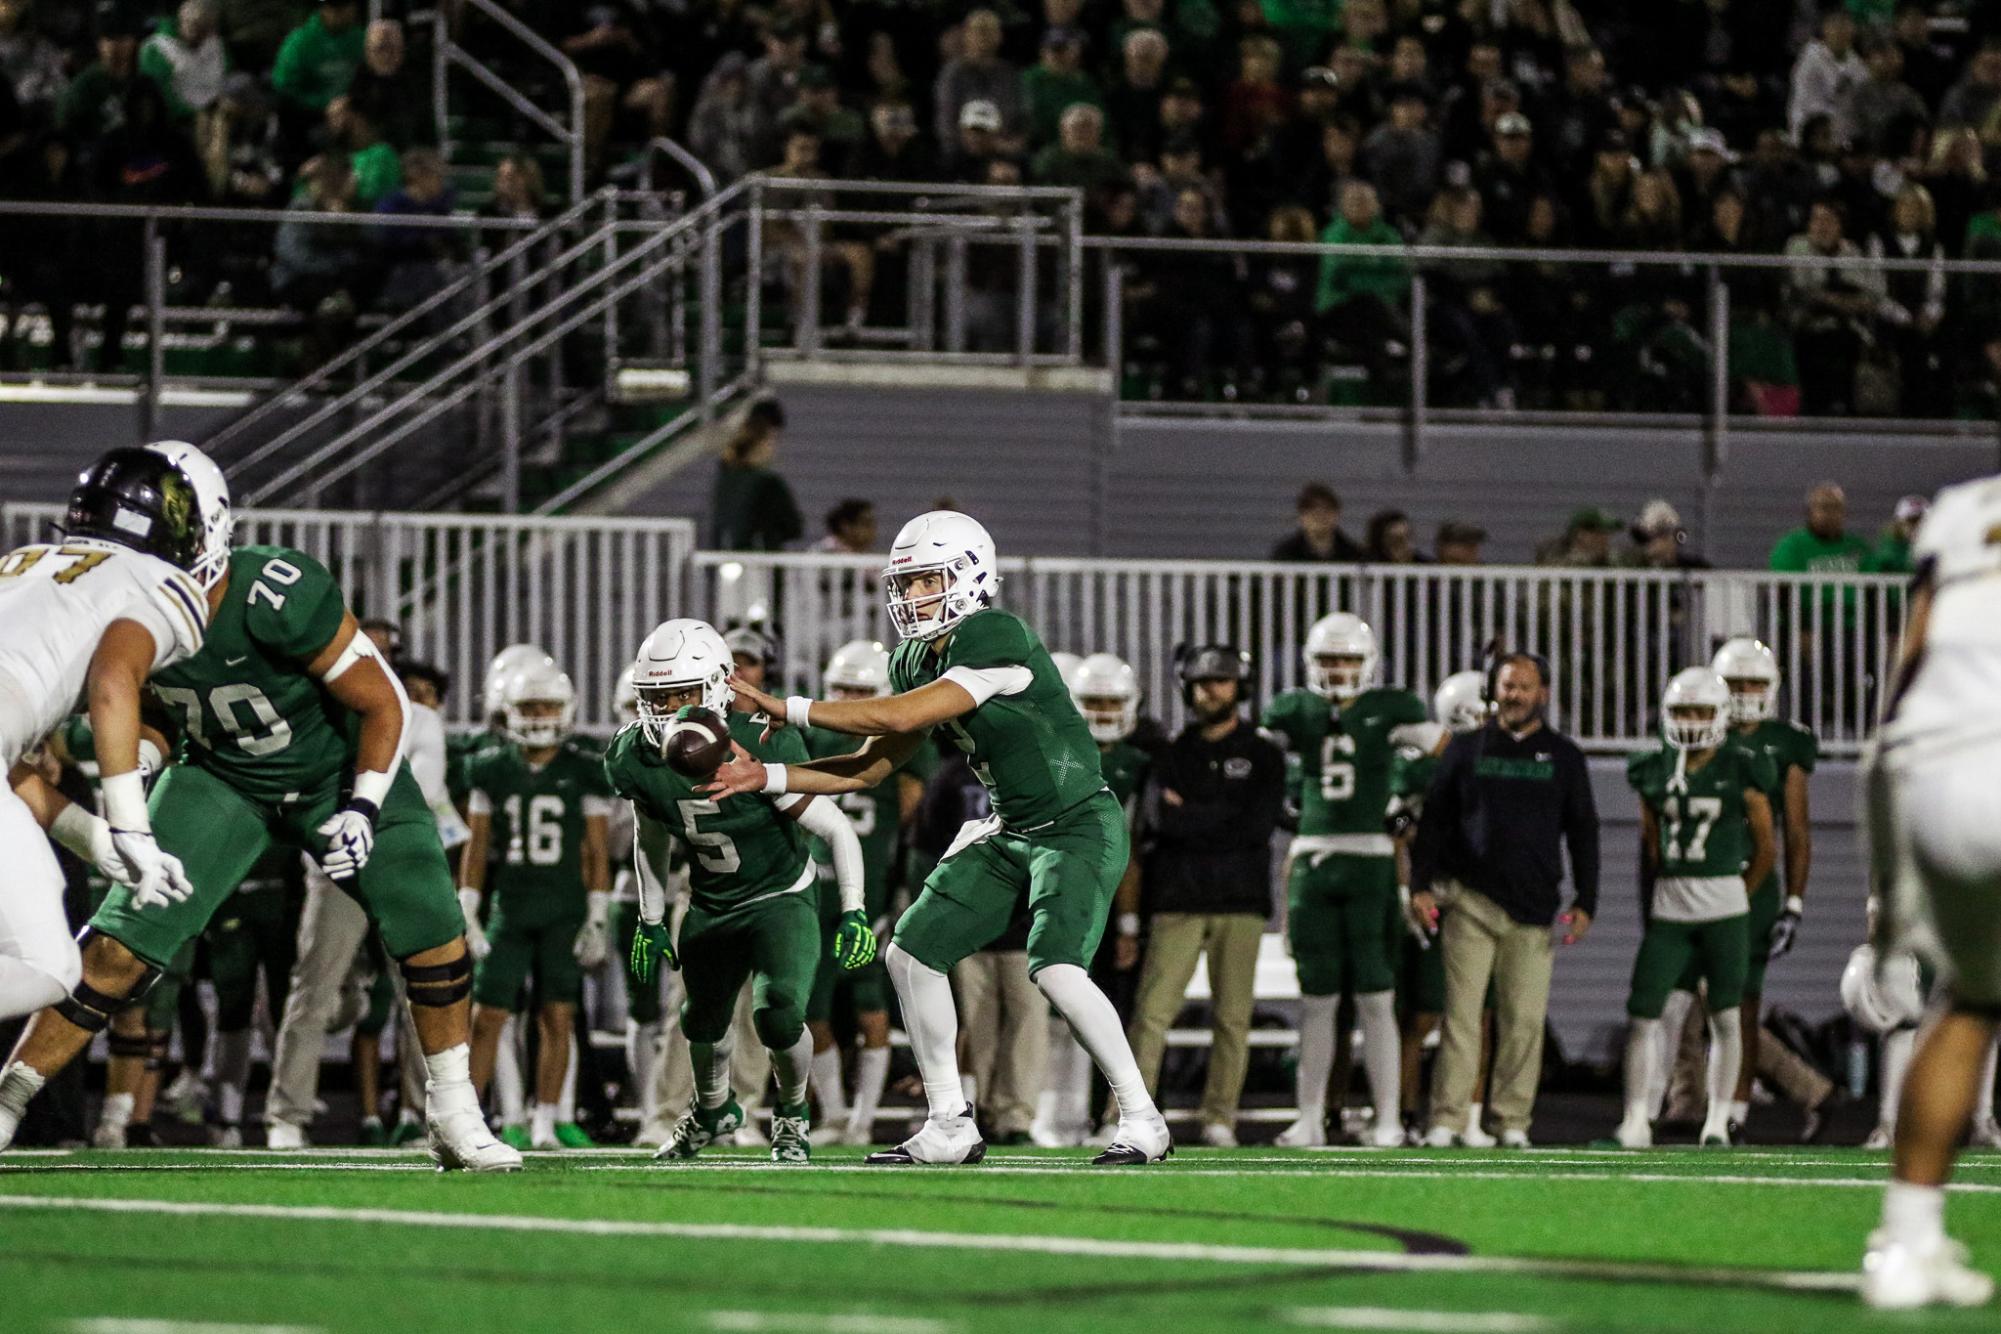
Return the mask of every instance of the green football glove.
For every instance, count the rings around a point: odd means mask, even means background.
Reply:
[[[663,961],[669,970],[678,969],[679,963],[666,922],[648,924],[641,921],[636,928],[631,949],[630,966],[635,979],[643,983],[650,982],[654,975],[656,959]]]
[[[838,924],[833,943],[833,957],[843,970],[852,972],[867,967],[877,956],[877,940],[865,913],[861,911],[851,911],[843,914]]]

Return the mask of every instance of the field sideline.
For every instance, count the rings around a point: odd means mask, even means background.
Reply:
[[[862,1169],[858,1149],[826,1148],[811,1168],[777,1168],[746,1150],[667,1168],[625,1149],[534,1156],[518,1177],[440,1177],[415,1153],[365,1150],[12,1153],[0,1160],[0,1329],[108,1334],[405,1329],[829,1331],[833,1334],[934,1334],[1010,1330],[1373,1329],[1475,1334],[1615,1329],[1733,1331],[1994,1328],[1995,1311],[1898,1318],[1864,1312],[1853,1294],[1862,1241],[1878,1210],[1884,1155],[1835,1149],[1485,1152],[1184,1150],[1164,1168],[1106,1172],[1077,1152],[1003,1151],[964,1171]],[[1948,1223],[1991,1271],[2001,1264],[2001,1154],[1968,1157]]]

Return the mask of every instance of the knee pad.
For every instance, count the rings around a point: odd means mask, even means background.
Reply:
[[[797,1043],[805,1025],[803,1007],[795,1000],[781,1000],[756,1009],[753,1014],[753,1025],[762,1044],[771,1051],[785,1051]]]
[[[121,1034],[113,1031],[108,1038],[110,1056],[115,1058],[144,1059],[150,1055],[150,1042],[144,1034]]]
[[[55,1011],[64,1019],[83,1031],[93,1034],[101,1032],[109,1025],[112,1015],[126,1004],[130,998],[111,995],[101,991],[79,978],[68,994],[54,1006]]]
[[[410,1005],[443,1008],[459,1003],[470,995],[474,969],[469,955],[463,954],[448,963],[433,965],[413,965],[406,961],[399,961],[399,967],[406,984],[406,995]]]
[[[2001,1024],[2001,1002],[1982,1003],[1963,999],[1954,994],[1949,1000],[1949,1008],[1952,1013],[1965,1015],[1994,1024]]]

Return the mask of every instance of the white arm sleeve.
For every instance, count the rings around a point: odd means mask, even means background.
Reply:
[[[947,670],[939,679],[953,681],[972,695],[977,706],[983,704],[996,695],[1009,696],[1021,693],[1032,684],[1033,675],[1028,667],[1020,665],[979,668],[956,666]]]
[[[441,801],[450,802],[446,787],[446,751],[443,725],[437,711],[427,706],[412,704],[409,709],[409,722],[406,735],[408,761],[413,775],[429,806],[435,810]]]
[[[865,907],[865,875],[860,842],[848,817],[830,800],[812,800],[797,818],[801,828],[826,842],[832,854],[834,874],[839,888],[842,912],[864,911]]]
[[[640,913],[641,921],[656,925],[665,920],[670,900],[667,885],[669,854],[673,837],[668,827],[649,818],[634,805],[633,813],[636,844],[634,861],[638,873]]]

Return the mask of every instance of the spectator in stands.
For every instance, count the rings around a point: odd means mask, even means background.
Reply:
[[[748,149],[750,171],[775,159],[782,148],[779,120],[796,99],[798,78],[806,63],[807,34],[801,21],[792,15],[780,15],[772,20],[763,32],[764,54],[750,63],[745,72],[751,133]]]
[[[1783,535],[1772,548],[1768,565],[1775,572],[1812,573],[1850,573],[1866,571],[1870,550],[1868,542],[1846,532],[1847,507],[1844,490],[1832,481],[1815,485],[1806,496],[1806,524]]]
[[[353,322],[357,301],[352,290],[363,276],[354,228],[340,225],[287,220],[276,229],[271,280],[274,295],[285,304],[310,315],[314,352],[329,354]],[[328,153],[308,161],[299,173],[303,188],[288,206],[294,211],[347,212],[353,209],[353,172],[345,156]]]
[[[1936,218],[1936,232],[1949,257],[1959,256],[1967,245],[1969,223],[1985,204],[1989,191],[1982,144],[1976,131],[1964,128],[1941,131],[1935,138],[1922,181],[1933,198]]]
[[[1890,34],[1900,51],[1903,78],[1909,83],[1928,107],[1938,106],[1950,86],[1956,64],[1952,51],[1933,40],[1927,6],[1914,0],[1907,0],[1897,6]]]
[[[1171,232],[1179,195],[1185,190],[1197,190],[1210,197],[1212,231],[1221,227],[1220,209],[1213,198],[1213,176],[1204,167],[1201,143],[1193,135],[1177,134],[1162,144],[1157,164],[1134,170],[1134,179],[1139,183],[1142,212],[1149,231],[1157,235]]]
[[[282,192],[286,179],[281,160],[280,129],[268,89],[256,76],[240,70],[228,77],[217,105],[215,131],[204,148],[211,195],[221,205],[248,208],[284,207]]]
[[[1630,530],[1633,545],[1622,557],[1619,563],[1633,568],[1691,570],[1711,568],[1711,562],[1688,549],[1688,535],[1674,506],[1663,497],[1646,501]]]
[[[1591,45],[1574,46],[1565,57],[1563,86],[1550,100],[1553,111],[1542,118],[1547,129],[1544,150],[1558,180],[1572,180],[1590,168],[1590,161],[1608,131],[1618,128],[1617,112],[1608,89],[1608,76],[1604,56]]]
[[[831,278],[840,286],[822,288],[822,317],[835,299],[846,298],[846,327],[852,331],[864,322],[871,295],[874,273],[874,250],[869,243],[838,233],[827,239],[819,252],[823,278]],[[820,139],[808,126],[795,124],[786,134],[783,159],[765,174],[775,178],[795,180],[828,180],[820,159]],[[785,259],[788,279],[795,294],[804,290],[804,267],[812,257],[800,224],[776,220],[766,223],[766,246]],[[831,206],[831,197],[824,191],[805,192],[793,190],[780,195],[794,210],[817,198],[822,207]]]
[[[1226,397],[1234,397],[1247,372],[1244,360],[1247,333],[1241,316],[1245,262],[1238,254],[1176,254],[1162,257],[1174,261],[1154,284],[1154,294],[1146,309],[1146,321],[1158,334],[1173,384],[1185,397],[1204,397],[1213,382],[1221,385]],[[1201,241],[1213,238],[1215,203],[1201,184],[1187,184],[1174,193],[1171,216],[1163,235],[1172,240]]]
[[[1869,257],[1929,261],[1925,269],[1882,273],[1884,334],[1894,350],[1901,380],[1901,409],[1904,416],[1923,416],[1932,413],[1948,391],[1948,358],[1941,335],[1946,315],[1947,277],[1943,267],[1945,251],[1937,236],[1935,210],[1930,193],[1923,185],[1910,181],[1898,192],[1886,225],[1868,238]]]
[[[1761,243],[1792,235],[1804,224],[1810,207],[1822,189],[1811,168],[1801,158],[1791,139],[1781,129],[1769,128],[1758,133],[1751,161],[1743,173],[1744,196],[1752,208],[1752,233]]]
[[[1338,493],[1325,482],[1310,482],[1302,486],[1295,500],[1296,530],[1272,546],[1269,560],[1296,563],[1349,563],[1364,560],[1365,550],[1340,529],[1342,506]]]
[[[1515,391],[1507,379],[1507,358],[1518,337],[1515,323],[1503,302],[1507,276],[1504,264],[1495,258],[1428,261],[1424,266],[1430,280],[1430,316],[1435,319],[1442,348],[1461,363],[1468,392],[1483,407],[1513,408]],[[1418,240],[1424,245],[1470,249],[1494,249],[1494,241],[1481,227],[1482,203],[1479,192],[1468,187],[1441,190],[1432,207],[1430,220]]]
[[[865,554],[875,550],[878,536],[877,516],[873,503],[865,499],[849,497],[840,501],[823,516],[827,534],[811,548],[816,551],[840,554]]]
[[[1128,32],[1121,43],[1121,64],[1106,90],[1104,102],[1111,137],[1118,151],[1133,162],[1152,160],[1159,145],[1159,108],[1166,85],[1170,46],[1167,38],[1155,28],[1136,28]]]
[[[401,160],[395,149],[384,140],[367,110],[342,94],[327,105],[326,120],[330,151],[346,154],[351,170],[355,206],[364,211],[371,210],[401,185]]]
[[[1259,951],[1272,905],[1272,839],[1284,807],[1286,756],[1244,718],[1242,694],[1248,660],[1227,646],[1199,648],[1183,662],[1179,675],[1192,720],[1156,758],[1144,799],[1147,835],[1142,875],[1152,913],[1130,1036],[1136,1062],[1150,1092],[1157,1092],[1167,1033],[1183,1006],[1197,963],[1207,957],[1212,1038],[1200,1113],[1202,1141],[1214,1147],[1235,1146],[1238,1107],[1245,1075]]]
[[[1571,512],[1564,534],[1540,545],[1534,555],[1537,565],[1577,568],[1604,568],[1613,565],[1611,545],[1612,535],[1623,530],[1625,523],[1610,512],[1596,506],[1584,506]]]
[[[219,0],[220,29],[233,67],[240,70],[261,72],[271,70],[286,39],[309,14],[313,6],[312,0]]]
[[[988,175],[988,164],[1002,155],[1001,111],[992,103],[981,99],[965,103],[959,114],[959,129],[949,159],[951,178],[958,181],[984,182]]]
[[[741,52],[729,51],[720,58],[704,80],[690,116],[687,131],[690,150],[712,170],[720,184],[730,183],[754,170],[758,164],[754,159],[758,129],[758,110],[750,95],[746,61]]]
[[[1499,245],[1517,247],[1526,244],[1530,209],[1535,198],[1549,191],[1551,183],[1545,170],[1535,161],[1532,125],[1527,116],[1513,110],[1498,117],[1493,126],[1491,148],[1481,153],[1472,181],[1482,200],[1487,231]]]
[[[937,159],[928,142],[919,132],[914,111],[907,102],[883,100],[877,103],[870,114],[870,138],[856,155],[854,173],[864,179],[909,182],[935,181],[940,178]]]
[[[491,199],[480,214],[497,218],[538,219],[546,215],[546,195],[544,177],[540,164],[531,155],[509,154],[496,166],[493,178]]]
[[[803,521],[789,485],[772,467],[778,440],[785,424],[785,412],[777,399],[765,396],[750,404],[722,452],[710,505],[710,536],[717,548],[727,550],[777,551],[803,535]]]
[[[1254,257],[1250,267],[1249,307],[1254,318],[1250,323],[1259,342],[1257,365],[1265,390],[1294,398],[1306,391],[1313,372],[1315,259],[1309,254],[1273,254]],[[1273,210],[1268,222],[1268,241],[1307,245],[1315,239],[1316,219],[1306,208],[1289,204]]]
[[[1912,494],[1900,498],[1894,507],[1891,521],[1883,531],[1871,553],[1865,567],[1873,573],[1909,575],[1916,573],[1916,563],[1911,548],[1916,531],[1929,509],[1929,499],[1922,495]]]
[[[1000,55],[1003,33],[1000,18],[991,8],[971,10],[962,24],[962,53],[942,66],[934,87],[936,131],[941,142],[953,141],[955,127],[962,125],[961,114],[968,103],[982,101],[993,105],[1002,122],[998,132],[1005,139],[1020,137],[1026,126],[1020,72]]]
[[[1428,127],[1426,94],[1421,86],[1408,84],[1392,88],[1389,95],[1389,119],[1366,136],[1360,153],[1366,176],[1377,184],[1383,207],[1393,221],[1414,228],[1420,226],[1440,181],[1441,151],[1437,135]]]
[[[1215,128],[1207,114],[1205,99],[1200,85],[1187,76],[1179,76],[1170,81],[1160,103],[1157,140],[1161,141],[1182,133],[1192,134],[1202,141],[1205,147],[1205,154],[1211,152],[1218,139]]]
[[[1067,186],[1087,191],[1117,185],[1130,179],[1125,166],[1102,145],[1103,113],[1097,106],[1079,102],[1066,109],[1062,116],[1058,142],[1036,154],[1031,165],[1031,174],[1037,184]]]
[[[1854,401],[1857,363],[1880,297],[1873,282],[1881,277],[1862,266],[1859,248],[1844,236],[1842,216],[1834,203],[1822,200],[1811,207],[1806,231],[1789,239],[1783,252],[1788,256],[1825,262],[1786,270],[1785,280],[1799,354],[1803,409],[1810,415],[1842,415]]]
[[[1583,942],[1599,906],[1599,827],[1588,767],[1577,745],[1545,725],[1550,687],[1547,662],[1532,654],[1503,656],[1493,674],[1494,718],[1482,728],[1453,737],[1443,754],[1422,813],[1411,853],[1412,911],[1435,924],[1440,907],[1449,907],[1441,939],[1447,986],[1441,1048],[1432,1091],[1430,1145],[1451,1145],[1463,1129],[1481,1061],[1484,1012],[1491,984],[1493,998],[1492,1067],[1488,1106],[1505,1146],[1524,1148],[1538,1090],[1554,945],[1553,926],[1561,923],[1566,946]],[[1573,896],[1569,911],[1561,910],[1564,850],[1568,849]]]
[[[1080,103],[1103,107],[1103,97],[1094,78],[1083,69],[1085,38],[1080,30],[1068,27],[1051,27],[1042,37],[1039,62],[1022,74],[1021,92],[1029,151],[1037,151],[1057,141],[1061,118],[1068,107]]]
[[[1362,130],[1352,116],[1338,113],[1316,129],[1318,156],[1294,179],[1298,196],[1312,211],[1317,225],[1323,227],[1337,217],[1339,201],[1349,181],[1362,180],[1359,162]]]
[[[1902,77],[1903,53],[1899,45],[1885,36],[1871,35],[1861,43],[1869,77],[1854,90],[1850,100],[1853,141],[1871,153],[1895,159],[1907,156],[1914,146],[1916,133],[1929,123],[1930,115],[1922,98]]]
[[[359,22],[361,9],[359,0],[320,0],[314,13],[286,36],[272,68],[271,81],[281,100],[281,107],[296,124],[320,119],[334,99],[345,94],[362,63],[366,39]]]
[[[829,177],[847,178],[853,157],[860,149],[869,132],[859,113],[843,105],[831,70],[824,65],[812,64],[799,73],[796,102],[781,116],[780,125],[787,133],[802,128],[812,133],[820,141],[820,165]]]
[[[420,303],[445,284],[448,263],[458,256],[459,238],[454,231],[442,228],[388,226],[375,237],[384,277],[381,304],[391,310],[403,310]],[[434,149],[412,148],[401,155],[400,186],[375,203],[374,212],[386,218],[404,216],[449,217],[453,211],[453,195],[442,156]]]
[[[1409,289],[1409,273],[1403,261],[1393,256],[1346,256],[1337,251],[1322,255],[1315,307],[1327,331],[1364,359],[1378,385],[1387,383],[1396,345],[1409,337],[1405,306]],[[1375,188],[1363,181],[1354,179],[1342,189],[1339,214],[1320,237],[1323,244],[1336,247],[1356,245],[1401,246],[1402,237],[1382,216]]]
[[[26,127],[46,126],[54,115],[56,105],[68,80],[62,50],[39,31],[32,19],[32,0],[0,0],[0,76],[11,88],[16,106]]]
[[[1370,517],[1365,530],[1364,561],[1374,564],[1402,564],[1429,563],[1430,558],[1416,549],[1411,520],[1404,511],[1392,508],[1379,511]]]
[[[381,19],[369,24],[365,32],[363,62],[350,84],[348,96],[364,108],[390,144],[400,149],[430,142],[433,136],[428,77],[408,64],[403,24],[393,19]]]
[[[1487,536],[1486,530],[1476,524],[1461,520],[1447,520],[1440,525],[1435,534],[1434,549],[1437,563],[1443,565],[1471,566],[1484,564],[1482,548]]]
[[[139,71],[161,88],[173,119],[187,123],[202,118],[194,130],[195,143],[203,142],[209,133],[207,113],[220,97],[229,66],[223,43],[217,31],[217,11],[213,0],[183,0],[173,20],[162,20],[158,29],[142,44],[138,58]]]
[[[1631,209],[1633,188],[1640,171],[1625,130],[1615,127],[1604,131],[1591,158],[1590,171],[1575,206],[1581,242],[1595,247],[1616,248],[1622,244],[1621,231]]]
[[[100,144],[121,123],[127,94],[136,76],[140,26],[121,9],[110,9],[99,15],[95,62],[80,71],[63,92],[56,109],[56,130],[75,151],[80,175],[86,179],[94,174]]]
[[[1947,91],[1939,105],[1937,123],[1940,130],[1964,127],[1979,130],[1986,124],[1990,113],[2001,99],[2001,38],[1990,37],[1984,41],[1959,80]]]
[[[672,87],[653,52],[645,13],[639,5],[618,0],[596,0],[566,11],[571,17],[557,44],[578,69],[584,83],[585,147],[587,169],[592,176],[600,175],[607,160],[608,147],[621,119],[628,120],[642,143],[667,133],[672,104]]]
[[[1282,54],[1279,43],[1262,34],[1244,37],[1239,44],[1237,78],[1223,91],[1222,138],[1225,149],[1234,154],[1246,153],[1292,113],[1292,92],[1279,82]]]
[[[1869,74],[1866,66],[1855,50],[1856,24],[1853,16],[1840,4],[1828,8],[1821,19],[1818,39],[1808,43],[1802,50],[1792,70],[1786,122],[1796,140],[1803,137],[1804,126],[1811,116],[1824,114],[1830,117],[1840,138],[1852,134],[1851,98]]]

